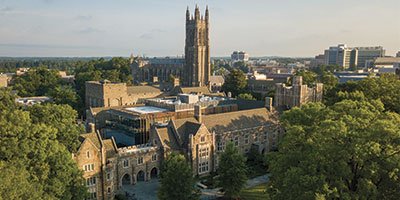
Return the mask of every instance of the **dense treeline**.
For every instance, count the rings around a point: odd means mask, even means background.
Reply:
[[[281,122],[286,131],[278,146],[278,152],[271,152],[266,155],[271,174],[267,189],[270,199],[397,199],[400,195],[400,184],[399,180],[400,162],[400,81],[398,76],[386,74],[377,78],[369,77],[357,82],[350,81],[334,85],[326,91],[324,103],[311,103],[296,107],[284,113],[281,117]]]
[[[72,159],[71,153],[76,152],[78,145],[78,138],[83,130],[75,122],[77,116],[77,112],[67,105],[45,104],[40,105],[38,104],[25,109],[15,102],[15,97],[11,95],[10,91],[4,89],[0,91],[0,192],[0,199],[84,199],[87,195],[82,174],[77,165]]]
[[[17,69],[22,68],[33,68],[44,67],[50,69],[55,69],[60,71],[64,71],[69,75],[73,74],[77,63],[77,61],[55,60],[24,60],[8,61],[4,61],[0,60],[0,73],[12,73],[16,71]]]

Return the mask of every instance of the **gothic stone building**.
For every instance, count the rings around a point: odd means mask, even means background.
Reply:
[[[155,58],[151,59],[147,58],[139,58],[135,60],[131,59],[131,70],[135,80],[141,82],[167,81],[170,74],[171,74],[180,79],[182,85],[186,87],[206,86],[210,86],[210,58],[209,25],[209,13],[207,7],[204,16],[200,16],[198,7],[196,6],[194,16],[189,13],[189,7],[186,12],[186,29],[185,52],[185,58],[165,58],[159,59]]]
[[[141,98],[153,98],[158,96],[163,93],[161,89],[153,86],[127,86],[126,83],[121,83],[113,82],[106,80],[100,81],[87,81],[85,87],[86,87],[85,94],[85,100],[86,108],[95,107],[107,107],[120,106],[133,105]]]
[[[275,93],[275,102],[274,107],[281,107],[290,108],[304,104],[312,102],[322,102],[323,96],[323,83],[315,83],[311,88],[306,85],[303,85],[301,76],[294,76],[293,79],[293,84],[289,87],[282,83],[277,83]]]
[[[149,142],[145,144],[120,148],[116,146],[114,139],[102,139],[99,133],[94,130],[93,124],[90,132],[80,136],[81,146],[73,157],[78,164],[79,168],[84,171],[84,176],[86,184],[93,199],[113,199],[116,190],[121,189],[124,184],[135,184],[140,181],[147,181],[158,177],[160,170],[160,166],[166,155],[172,152],[183,154],[191,165],[194,176],[203,176],[215,171],[218,165],[219,154],[224,151],[226,144],[232,141],[238,148],[240,153],[246,154],[252,146],[258,148],[261,153],[267,152],[276,147],[281,133],[278,121],[278,113],[271,109],[262,108],[207,115],[202,115],[200,107],[196,107],[194,117],[183,119],[173,119],[165,126],[152,126]]]

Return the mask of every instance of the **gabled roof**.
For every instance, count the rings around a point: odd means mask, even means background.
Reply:
[[[194,137],[195,136],[199,129],[201,125],[201,124],[197,122],[194,118],[189,118],[192,120],[184,120],[180,121],[177,123],[176,124],[174,120],[174,124],[178,132],[180,139],[182,140],[183,146],[187,146],[187,145],[189,142],[189,136],[191,133]]]
[[[205,115],[202,116],[202,122],[207,128],[210,132],[215,131],[216,133],[220,133],[238,130],[260,126],[279,122],[279,116],[277,112],[272,112],[264,108],[259,108],[255,109],[245,110],[217,114]],[[173,120],[174,123],[179,132],[190,131],[189,129],[183,129],[184,125],[189,122],[192,123],[199,123],[194,117],[190,118]]]
[[[173,131],[169,131],[168,128],[155,128],[156,131],[160,138],[161,142],[165,148],[175,151],[179,151],[180,149],[180,148],[176,139],[174,135],[175,134],[171,132]]]
[[[80,135],[79,140],[80,142],[81,140],[81,144],[86,140],[88,139],[96,148],[100,149],[101,147],[101,145],[98,137],[96,133],[92,132],[90,133],[85,133]]]

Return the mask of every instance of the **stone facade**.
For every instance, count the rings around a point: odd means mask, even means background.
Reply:
[[[8,78],[6,74],[0,74],[0,88],[3,87],[7,87],[8,85]]]
[[[153,98],[158,96],[162,94],[161,90],[155,87],[149,86],[126,86],[126,83],[119,83],[113,82],[106,80],[101,81],[86,81],[85,100],[86,108],[95,107],[109,107],[118,106],[133,105],[137,103],[140,98]]]
[[[82,134],[79,139],[81,142],[80,148],[79,148],[77,153],[73,155],[73,159],[77,162],[78,166],[83,172],[83,177],[85,180],[85,184],[88,188],[88,191],[91,199],[114,199],[114,191],[116,187],[117,180],[114,174],[117,170],[114,164],[116,159],[115,155],[117,154],[117,148],[113,139],[103,140],[98,133],[94,131],[94,125],[90,133]]]
[[[152,125],[150,133],[150,137],[146,144],[119,148],[115,144],[114,138],[108,139],[102,139],[99,133],[92,131],[86,134],[82,134],[80,138],[81,144],[77,154],[72,155],[74,159],[78,164],[79,168],[84,171],[83,176],[93,199],[113,199],[115,191],[121,189],[124,184],[135,184],[140,181],[147,181],[158,177],[163,159],[172,152],[184,155],[192,168],[194,176],[206,176],[217,169],[219,156],[225,149],[226,144],[233,142],[238,148],[240,153],[246,155],[252,146],[258,147],[260,154],[275,149],[281,135],[281,131],[278,119],[278,113],[272,108],[268,109],[262,108],[216,114],[203,115],[200,106],[196,106],[193,117],[181,119],[171,119],[167,125]],[[94,123],[90,129],[94,131]]]
[[[275,93],[275,102],[274,107],[282,107],[290,108],[304,104],[312,102],[322,102],[323,98],[323,83],[318,83],[314,84],[312,88],[310,88],[306,85],[302,84],[302,76],[294,76],[293,79],[293,84],[289,87],[282,83],[277,83]]]
[[[209,31],[209,15],[208,8],[206,9],[204,17],[200,15],[197,5],[195,9],[194,17],[190,15],[189,8],[187,9],[186,16],[186,30],[185,53],[185,70],[184,68],[185,76],[181,78],[183,78],[183,85],[191,87],[200,86],[208,86],[210,81],[210,71],[211,73],[210,64]]]
[[[166,58],[140,58],[131,61],[131,72],[134,77],[134,80],[140,82],[153,82],[155,77],[157,77],[158,81],[163,82],[167,82],[170,74],[176,77],[183,77],[184,61],[186,61],[182,58]]]

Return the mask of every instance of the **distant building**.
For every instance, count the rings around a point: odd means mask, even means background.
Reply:
[[[275,102],[274,107],[283,107],[290,108],[312,102],[322,102],[323,96],[323,83],[315,83],[311,89],[307,85],[303,85],[301,76],[293,76],[293,82],[292,86],[287,86],[282,83],[277,83],[275,93]]]
[[[383,49],[384,48],[379,46],[377,47],[358,47],[354,48],[355,54],[355,59],[356,57],[355,63],[357,63],[357,66],[360,67],[367,67],[367,61],[372,60],[379,57],[384,57],[385,55],[385,50]]]
[[[358,47],[352,48],[348,47],[344,44],[340,44],[337,46],[331,47],[325,51],[324,57],[326,65],[338,65],[342,66],[346,69],[356,66],[362,68],[367,67],[367,62],[376,58],[385,56],[385,50],[381,46],[373,47]]]
[[[7,74],[0,74],[0,88],[3,87],[7,87],[8,85],[8,79]]]
[[[211,91],[214,92],[218,92],[222,90],[222,87],[224,83],[224,77],[221,75],[214,75],[210,77],[211,83]]]
[[[231,55],[231,60],[234,61],[248,61],[249,59],[249,58],[248,54],[242,51],[234,51]]]
[[[379,57],[372,60],[368,60],[367,63],[367,67],[370,68],[393,68],[394,64],[395,63],[400,62],[400,57]]]
[[[39,96],[37,97],[26,97],[16,98],[16,102],[23,104],[25,106],[30,106],[35,104],[39,104],[47,101],[52,101],[52,98],[45,96]]]
[[[400,79],[400,62],[397,63],[394,63],[395,74],[399,76]]]
[[[310,61],[310,66],[312,67],[321,66],[319,65],[324,65],[325,63],[325,55],[323,54],[322,54],[315,56],[315,58],[314,59]]]

